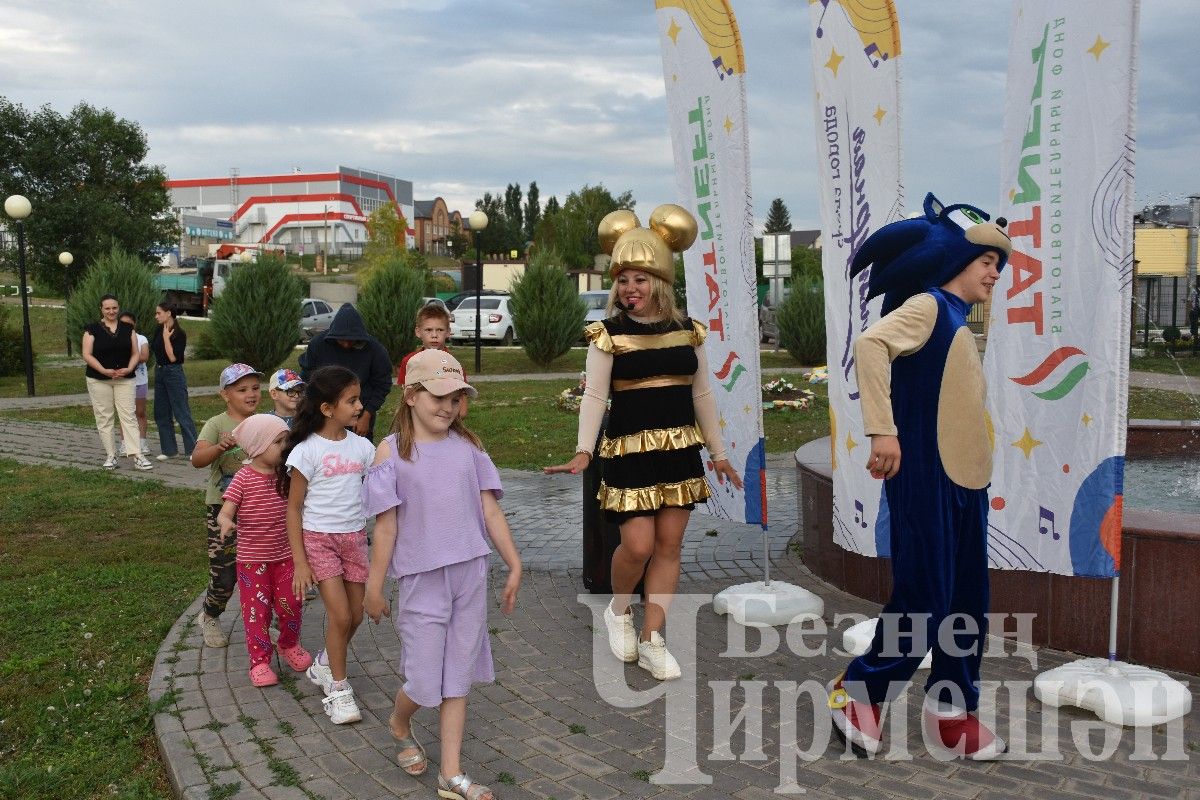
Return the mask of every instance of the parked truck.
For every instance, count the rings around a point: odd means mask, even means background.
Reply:
[[[220,296],[236,262],[226,259],[196,258],[192,265],[162,269],[155,276],[156,287],[162,292],[162,301],[173,306],[179,313],[205,317],[212,298]]]

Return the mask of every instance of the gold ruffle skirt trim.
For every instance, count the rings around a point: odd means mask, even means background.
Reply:
[[[602,482],[597,497],[603,510],[618,512],[651,511],[670,506],[679,507],[705,500],[711,496],[705,479],[701,477],[688,479],[677,483],[658,484],[650,487],[625,489],[609,487]]]
[[[606,436],[602,439],[599,451],[600,458],[613,458],[635,453],[658,451],[680,450],[693,446],[703,444],[703,438],[697,424],[663,429],[653,429],[611,439]]]

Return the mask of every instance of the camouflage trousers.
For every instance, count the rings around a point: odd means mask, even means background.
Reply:
[[[217,618],[225,609],[234,591],[236,584],[236,530],[230,533],[228,537],[222,537],[218,520],[221,504],[206,505],[205,521],[207,532],[207,547],[209,563],[209,582],[204,603],[204,613],[213,618]]]

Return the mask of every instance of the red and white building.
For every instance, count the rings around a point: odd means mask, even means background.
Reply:
[[[395,202],[408,223],[408,248],[415,245],[414,210],[412,183],[386,174],[340,166],[331,172],[251,176],[241,175],[235,170],[223,177],[167,180],[172,207],[177,212],[230,221],[233,225],[234,241],[243,245],[266,246],[303,254],[326,252],[332,255],[360,255],[367,240],[366,219],[373,211],[389,202]]]

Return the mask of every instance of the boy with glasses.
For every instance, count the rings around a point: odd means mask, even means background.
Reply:
[[[290,428],[292,419],[295,414],[300,399],[304,391],[305,383],[297,373],[292,370],[284,368],[277,371],[272,375],[268,385],[270,397],[274,405],[273,415],[281,418]]]

